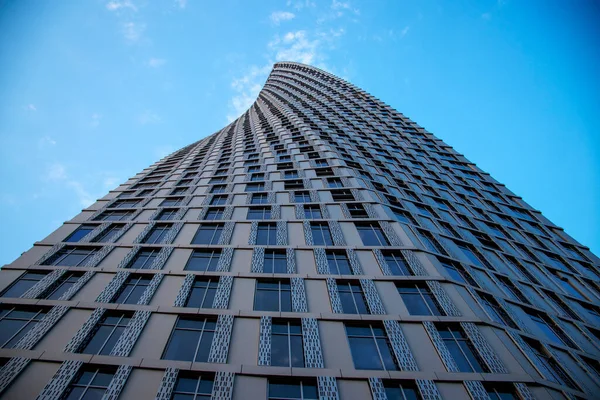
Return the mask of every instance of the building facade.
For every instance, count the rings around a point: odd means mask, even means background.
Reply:
[[[217,133],[173,153],[125,182],[0,270],[0,396],[7,399],[359,399],[389,400],[400,399],[592,399],[600,394],[600,259],[506,188],[420,126],[367,93],[330,74],[300,63],[277,62],[256,102],[241,117]]]

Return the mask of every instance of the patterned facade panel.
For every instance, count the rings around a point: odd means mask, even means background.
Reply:
[[[228,309],[230,297],[234,276],[220,276],[219,281],[213,302],[212,308],[217,309]]]
[[[0,368],[0,395],[12,382],[30,363],[31,359],[27,358],[19,357],[13,357],[8,360],[5,365]]]
[[[369,279],[360,279],[360,283],[368,306],[371,314],[377,314],[381,315],[386,314],[386,312],[375,285],[373,281]]]
[[[276,202],[276,192],[271,191],[269,192],[268,193],[267,200],[269,204],[277,203]]]
[[[212,194],[208,194],[203,200],[201,204],[203,206],[208,206],[212,202],[214,195]]]
[[[327,278],[326,281],[328,292],[330,299],[332,311],[335,313],[343,313],[343,310],[341,301],[337,287],[337,284],[334,278]]]
[[[480,381],[464,381],[464,385],[472,400],[491,400],[486,390],[483,385]]]
[[[211,400],[231,400],[233,393],[235,374],[231,372],[218,371],[215,375],[214,380],[213,389],[211,395]]]
[[[335,377],[327,376],[318,376],[317,379],[318,392],[319,400],[339,400],[339,394],[337,385],[337,381]]]
[[[80,277],[74,285],[65,292],[63,294],[58,300],[65,301],[70,300],[88,281],[95,275],[95,271],[88,271]]]
[[[296,204],[295,207],[295,218],[298,219],[305,219],[305,215],[304,206],[303,204]]]
[[[253,253],[251,261],[251,272],[256,273],[262,273],[264,269],[264,260],[265,248],[263,247],[255,247]]]
[[[277,220],[281,218],[281,206],[277,204],[273,204],[271,207],[271,219]]]
[[[383,381],[379,378],[373,377],[369,377],[368,380],[371,393],[373,400],[388,400],[387,397],[383,383]]]
[[[175,307],[184,307],[186,302],[188,298],[193,284],[195,279],[195,274],[187,274],[180,289],[176,298],[173,305]]]
[[[442,287],[440,283],[436,281],[427,281],[427,284],[431,292],[444,311],[447,316],[460,316],[462,315],[458,308],[456,307],[451,299],[446,292]]]
[[[414,275],[421,276],[427,276],[429,275],[424,267],[420,261],[415,255],[413,251],[407,250],[401,250],[401,253],[404,257],[409,267]]]
[[[33,348],[43,337],[62,317],[70,308],[67,306],[54,306],[45,316],[14,345],[14,348],[29,350]]]
[[[136,304],[141,305],[145,305],[149,304],[151,300],[163,279],[164,274],[158,273],[160,274],[155,274],[149,283],[146,289]]]
[[[263,365],[268,366],[271,362],[271,339],[272,321],[271,317],[266,316],[262,316],[260,322],[259,350],[258,355],[258,365]]]
[[[233,256],[234,249],[230,247],[226,248],[224,248],[221,253],[219,260],[217,264],[217,272],[229,272],[230,269]]]
[[[301,318],[303,341],[305,364],[305,368],[324,368],[324,365],[317,319],[313,318]]]
[[[104,314],[106,309],[101,308],[97,308],[92,313],[90,317],[67,344],[65,347],[64,352],[77,352],[81,346],[88,337]]]
[[[62,249],[66,245],[63,243],[58,243],[54,245],[35,262],[34,265],[40,265],[42,264],[51,257],[57,252]]]
[[[152,221],[157,220],[157,217],[166,209],[163,207],[159,207],[149,216],[148,220]]]
[[[111,352],[110,355],[115,356],[127,357],[130,353],[143,329],[151,315],[151,311],[136,311],[118,340]]]
[[[304,219],[303,224],[303,228],[306,246],[310,246],[314,245],[311,227],[310,222]]]
[[[133,241],[134,244],[138,244],[142,243],[148,234],[154,227],[156,224],[155,220],[148,223],[144,228]]]
[[[110,303],[111,301],[120,290],[125,282],[130,276],[130,272],[125,271],[121,271],[116,274],[108,285],[104,289],[99,295],[96,299],[96,302],[103,303]]]
[[[320,201],[319,195],[318,194],[316,190],[309,190],[309,195],[311,199],[311,201],[316,203]]]
[[[355,188],[352,188],[351,191],[356,201],[362,201],[363,199],[363,197],[361,191]]]
[[[346,203],[339,203],[340,209],[341,207],[342,215],[347,219],[351,219],[352,217],[352,216],[350,212]]]
[[[92,241],[95,237],[99,235],[107,229],[108,229],[111,224],[110,222],[104,222],[95,228],[78,241],[78,243],[88,243]]]
[[[383,254],[380,249],[374,249],[372,250],[376,260],[378,263],[382,271],[383,275],[389,276],[393,275],[393,274],[389,267]]]
[[[88,258],[85,262],[80,265],[80,267],[95,267],[112,251],[115,246],[113,245],[107,245],[105,246],[104,246],[99,250],[94,253],[92,257]]]
[[[329,221],[328,223],[331,234],[333,241],[336,246],[345,246],[346,244],[340,225],[338,221]]]
[[[327,205],[325,204],[320,204],[320,208],[323,220],[324,219],[329,219],[330,217],[329,211]]]
[[[370,203],[363,203],[363,205],[366,211],[369,218],[378,219],[379,217],[379,216],[374,206]]]
[[[67,388],[78,372],[83,363],[82,361],[69,360],[64,362],[63,362],[55,374],[38,396],[36,400],[53,400],[60,399]]]
[[[303,278],[295,277],[290,278],[291,287],[292,303],[292,308],[294,312],[301,312],[306,313],[308,311],[305,286]]]
[[[252,221],[251,226],[248,242],[249,245],[254,245],[256,244],[258,229],[258,221]]]
[[[218,244],[221,245],[229,245],[233,234],[234,226],[235,228],[235,223],[231,221],[229,221],[224,224],[223,228]]]
[[[176,213],[173,218],[175,220],[181,220],[186,213],[188,211],[189,207],[181,207]]]
[[[117,266],[118,269],[122,269],[127,268],[131,262],[135,257],[137,255],[141,248],[141,246],[134,246],[125,256],[119,263]]]
[[[324,248],[314,248],[313,251],[317,269],[318,274],[328,274],[330,273],[328,263],[326,252]]]
[[[209,354],[208,362],[215,363],[226,363],[232,331],[234,319],[234,315],[219,315],[216,326],[216,328]]]
[[[179,370],[173,367],[168,367],[165,371],[162,378],[155,400],[171,400],[173,390],[177,381]]]
[[[102,400],[117,400],[132,370],[132,366],[124,365],[120,365],[115,374],[111,380],[109,385],[105,393],[102,398]]]
[[[459,372],[458,367],[435,326],[432,322],[428,321],[424,321],[423,324],[434,346],[446,368],[450,372]]]
[[[535,396],[533,395],[525,383],[514,383],[515,388],[520,400],[536,400]]]
[[[184,223],[182,222],[178,222],[173,224],[165,236],[161,239],[160,243],[163,244],[171,244],[178,234],[182,228]]]
[[[295,250],[292,248],[286,248],[286,253],[287,273],[289,274],[293,274],[297,272],[296,263]]]
[[[284,246],[288,244],[288,235],[287,222],[285,221],[277,221],[276,241],[277,245]]]
[[[358,258],[354,249],[347,249],[347,255],[353,275],[363,275],[363,271]]]
[[[204,220],[204,219],[206,216],[209,208],[205,206],[201,207],[200,206],[199,216],[198,214],[197,220]]]
[[[57,282],[65,273],[68,270],[62,269],[57,269],[48,274],[20,296],[20,298],[28,298],[32,299],[36,298]]]
[[[402,371],[418,371],[418,367],[416,361],[413,356],[409,346],[398,322],[394,320],[385,320],[383,321],[388,338],[399,366]]]
[[[162,270],[172,252],[173,252],[174,248],[172,247],[164,247],[160,249],[160,250],[152,262],[152,263],[149,268],[149,269],[156,270]]]
[[[442,400],[441,395],[434,381],[430,380],[417,379],[416,382],[418,390],[420,395],[423,400]]]
[[[223,213],[223,218],[224,220],[228,220],[231,219],[233,214],[234,208],[233,206],[226,206]]]
[[[472,323],[461,323],[461,326],[469,339],[477,351],[488,367],[491,372],[496,373],[507,373],[509,372],[493,349],[489,344],[476,325]]]
[[[385,221],[380,221],[380,225],[386,236],[388,240],[392,246],[402,246],[404,245],[400,238],[393,228],[389,222]]]

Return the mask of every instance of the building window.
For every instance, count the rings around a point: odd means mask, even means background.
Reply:
[[[492,296],[485,293],[480,292],[476,292],[480,300],[483,307],[492,320],[509,326],[515,329],[519,329],[510,318],[506,312],[497,302]]]
[[[181,197],[178,197],[174,198],[168,198],[162,201],[160,205],[160,207],[166,207],[177,206],[181,203],[182,199]]]
[[[225,205],[227,202],[227,196],[225,195],[214,195],[210,203],[210,205]]]
[[[212,308],[214,299],[218,285],[218,278],[212,277],[210,278],[196,278],[193,284],[186,302],[185,307],[204,308]]]
[[[304,211],[306,220],[307,219],[321,219],[322,215],[320,207],[317,205],[306,205],[308,206],[304,206]]]
[[[148,244],[154,244],[161,243],[164,238],[167,234],[171,228],[171,225],[163,224],[157,224],[150,230],[144,239],[143,243]]]
[[[389,243],[383,232],[377,223],[364,223],[362,224],[355,224],[362,241],[365,246],[389,246]]]
[[[340,188],[345,186],[342,182],[340,178],[329,178],[328,177],[327,182],[329,188]],[[326,175],[333,175],[333,172],[327,169],[328,170],[320,170],[324,172],[325,172]]]
[[[213,207],[208,209],[205,215],[204,220],[219,220],[223,219],[224,209],[222,208]]]
[[[246,184],[245,192],[256,192],[264,190],[264,184],[262,183],[253,183],[251,184]]]
[[[369,218],[369,217],[363,205],[356,203],[348,203],[347,206],[349,212],[352,218]]]
[[[74,380],[70,383],[61,399],[66,400],[86,400],[101,399],[106,393],[110,383],[114,377],[115,371],[114,367],[99,367],[90,365],[86,365],[81,368]]]
[[[441,337],[452,356],[459,369],[460,372],[487,372],[484,368],[472,344],[459,328],[451,325],[438,325],[436,327]]]
[[[487,267],[481,262],[481,261],[478,256],[474,253],[475,252],[465,245],[459,244],[457,242],[457,245],[465,255],[473,264],[483,268]]]
[[[466,279],[466,271],[460,266],[456,264],[440,260],[441,265],[445,270],[451,279],[455,280],[462,283],[467,283],[472,285],[472,283]]]
[[[514,385],[510,384],[502,383],[483,383],[490,400],[517,400],[518,398],[515,392]]]
[[[418,400],[422,399],[418,391],[417,386],[414,381],[399,381],[383,380],[384,390],[388,400]]]
[[[155,219],[158,220],[165,221],[169,220],[173,220],[178,212],[179,212],[179,209],[173,208],[175,209],[165,209],[160,212]]]
[[[574,343],[566,337],[566,335],[557,327],[553,323],[549,322],[545,316],[540,313],[534,311],[524,310],[540,331],[541,331],[545,337],[554,343],[560,345],[574,347]]]
[[[253,193],[251,198],[251,204],[267,204],[269,203],[268,194],[266,193]]]
[[[304,367],[303,339],[301,326],[299,322],[285,322],[276,320],[272,322],[271,339],[271,366],[296,367]]]
[[[217,194],[224,193],[226,190],[226,185],[213,185],[210,191],[211,194]]]
[[[349,261],[345,252],[333,251],[327,251],[326,255],[330,274],[345,275],[349,275],[353,274]]]
[[[259,223],[257,229],[256,245],[277,245],[277,225],[274,223]]]
[[[311,202],[311,198],[309,192],[303,191],[297,191],[295,192],[294,193],[294,199],[295,203],[307,203]]]
[[[376,370],[399,370],[394,358],[392,349],[384,330],[381,326],[373,324],[346,324],[345,327],[354,363],[355,369]]]
[[[575,383],[567,374],[557,362],[556,360],[549,355],[539,342],[534,341],[528,338],[522,338],[529,347],[535,357],[534,363],[542,366],[553,375],[545,377],[546,378],[557,383],[562,384],[574,389],[579,389]]]
[[[266,273],[287,273],[287,257],[285,251],[271,250],[266,250],[264,255],[263,272]]]
[[[147,249],[140,249],[135,256],[131,261],[127,267],[131,269],[150,269],[150,268],[158,253],[160,249],[156,248],[149,248]]]
[[[358,283],[344,282],[338,282],[337,287],[342,307],[343,313],[354,314],[369,314],[365,298],[361,287]]]
[[[269,379],[268,394],[268,400],[315,400],[319,399],[317,385],[313,379],[304,378],[301,380],[293,380]]]
[[[191,243],[192,244],[206,244],[211,245],[218,244],[223,230],[224,224],[202,224],[197,231]]]
[[[81,346],[80,353],[104,355],[109,355],[115,346],[118,340],[125,330],[131,318],[129,313],[119,312],[109,312],[98,322],[93,331],[89,336],[84,344]]]
[[[200,374],[181,371],[178,375],[171,397],[174,400],[211,400],[214,381],[214,376],[207,373]]]
[[[263,181],[265,178],[265,174],[263,173],[256,173],[251,175],[250,180],[254,182],[257,181]]]
[[[330,230],[328,224],[325,222],[322,223],[315,222],[311,223],[311,228],[313,240],[314,245],[320,246],[321,245],[326,246],[334,244]]]
[[[269,311],[292,312],[291,286],[288,280],[276,280],[274,281],[257,281],[254,304],[254,310],[259,311]]]
[[[216,271],[221,253],[221,250],[194,250],[191,255],[184,269],[190,271]]]
[[[137,304],[140,299],[150,283],[152,279],[153,275],[130,275],[121,287],[120,292],[116,295],[112,301],[113,303],[128,304]]]
[[[287,190],[299,190],[304,189],[304,184],[302,180],[290,180],[284,182],[284,189]]]
[[[119,221],[128,219],[133,213],[132,211],[105,211],[96,218],[95,219],[95,220],[104,221]]]
[[[92,242],[96,243],[109,242],[115,237],[115,235],[123,229],[124,225],[120,224],[111,224],[108,228],[101,232],[100,234],[93,238]]]
[[[287,179],[294,179],[299,177],[298,172],[296,171],[285,171],[284,174],[284,178]]]
[[[130,208],[135,207],[137,203],[138,205],[139,200],[117,200],[108,207],[111,208]]]
[[[194,361],[197,362],[207,362],[212,342],[216,327],[216,318],[207,318],[179,317],[179,318],[169,340],[162,358],[169,360]]]
[[[404,303],[408,310],[409,314],[414,315],[433,315],[438,316],[445,315],[441,312],[441,308],[428,287],[423,283],[407,283],[397,284],[398,291],[401,296]]]
[[[72,272],[67,272],[60,277],[57,281],[42,293],[39,297],[50,300],[58,300],[68,291],[74,286],[82,275],[82,273]]]
[[[342,189],[344,190],[335,190],[331,191],[331,196],[332,194],[333,201],[338,202],[354,201],[355,199],[351,191],[347,189]]]
[[[71,247],[67,246],[62,248],[49,258],[41,264],[43,265],[68,266],[75,267],[83,264],[87,261],[96,253],[97,249],[95,248]]]
[[[247,169],[247,173],[250,173],[260,171],[260,166],[248,166]]]
[[[32,287],[45,277],[48,274],[44,272],[27,272],[22,275],[5,290],[0,297],[9,297],[18,298],[26,292]]]
[[[247,218],[249,220],[261,220],[270,219],[271,217],[271,208],[269,207],[253,207],[248,209]]]
[[[62,241],[67,242],[78,242],[84,237],[91,232],[97,227],[93,225],[82,225],[79,227],[65,239]]]
[[[386,264],[392,275],[401,276],[408,276],[413,275],[406,262],[402,254],[398,252],[384,252],[383,254]]]
[[[15,307],[6,307],[4,308],[0,308],[0,347],[5,348],[10,348],[16,344],[25,334],[35,327],[38,322],[45,316],[47,311],[41,308]]]

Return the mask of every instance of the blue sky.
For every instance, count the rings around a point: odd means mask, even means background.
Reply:
[[[421,1],[291,0],[285,1],[101,0],[79,1],[0,1],[0,216],[0,265],[7,263],[111,189],[170,152],[214,132],[242,113],[253,102],[274,61],[289,60],[313,64],[348,79],[421,124],[510,188],[585,245],[600,254],[600,162],[599,5],[591,1]]]

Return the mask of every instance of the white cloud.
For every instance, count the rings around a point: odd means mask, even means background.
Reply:
[[[248,72],[243,77],[233,80],[231,84],[232,87],[236,93],[231,100],[230,105],[233,109],[231,114],[227,115],[228,122],[232,121],[249,108],[256,99],[261,89],[263,84],[271,69],[271,62],[263,67],[251,66]]]
[[[38,148],[43,149],[48,147],[55,146],[57,143],[54,139],[49,136],[45,136],[41,138],[37,141]]]
[[[272,13],[271,12],[270,19],[275,25],[279,25],[281,21],[285,21],[290,20],[295,18],[295,14],[285,11],[276,11]]]
[[[176,5],[181,9],[182,9],[186,8],[187,4],[187,0],[175,0]]]
[[[168,62],[164,59],[158,58],[150,58],[147,65],[153,68],[158,68],[162,66]]]
[[[303,8],[311,8],[316,6],[316,2],[309,0],[287,0],[286,5],[295,9],[299,10]]]
[[[90,193],[85,187],[83,183],[78,180],[72,178],[68,173],[66,167],[62,164],[58,162],[49,165],[42,178],[45,181],[55,186],[62,185],[63,187],[71,189],[75,194],[79,202],[82,207],[87,207],[94,203],[97,197]],[[36,199],[42,196],[38,194],[34,194],[33,198]]]
[[[102,115],[101,115],[97,113],[93,113],[91,117],[90,126],[92,128],[97,128],[100,124],[100,120],[101,122]]]
[[[125,22],[122,27],[122,32],[124,37],[127,41],[131,43],[135,43],[139,41],[141,37],[147,26],[143,23],[129,22]]]
[[[124,1],[111,1],[106,4],[106,6],[107,10],[112,11],[116,11],[124,9],[129,9],[135,12],[137,12],[137,8],[131,1],[127,0],[122,0]]]
[[[53,163],[55,164],[50,165],[47,170],[45,174],[44,179],[48,181],[58,181],[65,180],[67,177],[66,173],[66,169],[63,164],[57,163]]]
[[[276,61],[289,61],[298,62],[306,64],[313,64],[317,58],[317,49],[319,45],[319,40],[316,39],[312,40],[309,39],[306,31],[302,30],[299,31],[286,33],[282,38],[276,35],[275,39],[268,44],[269,49],[273,51],[274,55]]]
[[[139,115],[138,115],[137,119],[139,123],[143,125],[161,123],[162,119],[159,115],[149,110],[146,110]]]
[[[331,5],[331,9],[337,11],[337,16],[342,16],[345,11],[350,11],[356,15],[360,14],[360,10],[357,8],[352,7],[350,3],[336,0],[333,0]]]

